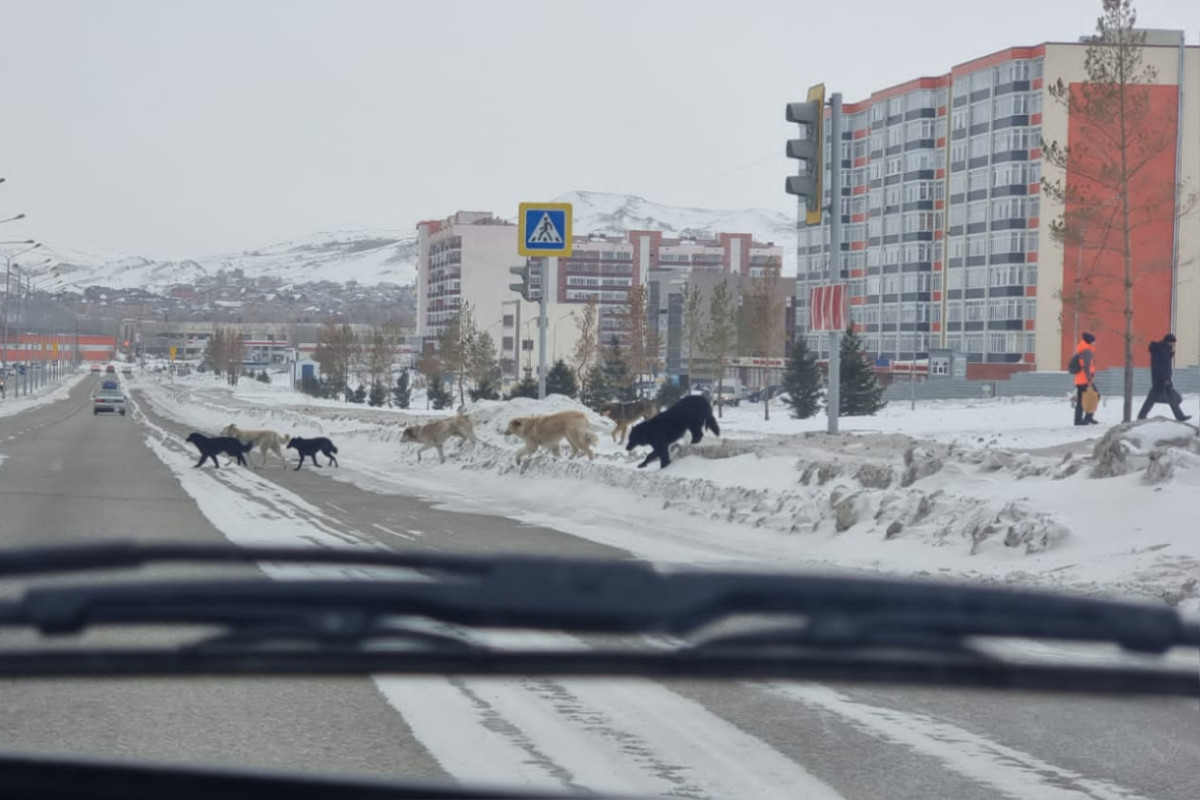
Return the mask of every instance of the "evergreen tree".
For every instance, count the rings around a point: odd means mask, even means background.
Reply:
[[[499,400],[500,396],[499,389],[495,380],[490,377],[478,378],[477,385],[467,390],[468,394],[473,401],[480,400]]]
[[[816,355],[808,347],[804,338],[799,338],[793,345],[790,355],[791,363],[784,375],[782,401],[791,408],[792,418],[805,419],[812,417],[820,410],[822,403],[822,378]]]
[[[574,398],[578,391],[575,375],[563,360],[559,358],[547,374],[546,394],[559,394]]]
[[[270,378],[268,374],[264,368],[255,378],[258,382],[266,384],[270,384]]]
[[[367,397],[367,390],[365,384],[361,384],[355,389],[350,391],[347,386],[346,397],[349,402],[357,404],[365,404]]]
[[[662,408],[666,408],[673,404],[683,397],[684,393],[683,387],[668,381],[663,383],[659,388],[654,401]]]
[[[602,355],[605,378],[611,393],[615,393],[619,400],[628,402],[637,399],[634,385],[629,373],[629,369],[623,354],[618,338],[613,334]]]
[[[375,407],[382,407],[386,401],[387,393],[382,383],[373,381],[367,400],[368,405]]]
[[[606,371],[601,365],[594,365],[588,371],[584,379],[580,395],[580,399],[583,404],[592,409],[598,411],[612,399],[612,389],[608,382]]]
[[[538,399],[538,381],[533,377],[532,370],[527,368],[520,382],[517,383],[506,399],[511,400],[515,398],[522,397]]]
[[[841,337],[840,358],[840,416],[872,416],[887,405],[883,398],[884,388],[878,384],[872,368],[873,361],[866,352],[864,344],[850,326]]]
[[[300,391],[305,394],[314,397],[323,397],[323,389],[320,381],[315,375],[307,374],[302,377],[300,384]]]
[[[403,370],[398,377],[396,385],[392,390],[393,397],[393,401],[396,407],[404,409],[409,409],[411,402],[411,392],[410,379],[408,370]]]
[[[441,373],[438,373],[430,378],[427,391],[427,396],[433,408],[439,410],[449,407],[453,402],[453,394],[446,389]]]

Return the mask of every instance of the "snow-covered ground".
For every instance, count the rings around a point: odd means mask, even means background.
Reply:
[[[520,444],[501,433],[511,417],[582,406],[567,398],[468,403],[480,445],[450,441],[445,465],[429,450],[418,465],[414,445],[400,443],[403,425],[453,413],[425,410],[416,396],[413,410],[379,409],[307,397],[283,386],[244,381],[234,390],[209,376],[195,375],[173,381],[141,375],[132,384],[158,413],[210,433],[231,422],[300,435],[328,435],[339,445],[341,468],[330,475],[374,491],[419,494],[451,508],[500,514],[618,547],[654,562],[806,569],[850,569],[1039,586],[1091,593],[1156,597],[1190,610],[1200,610],[1200,541],[1192,526],[1200,505],[1200,444],[1194,427],[1160,419],[1130,428],[1109,424],[1120,408],[1113,403],[1098,415],[1106,424],[1081,429],[1071,425],[1072,410],[1065,399],[1004,399],[893,404],[875,417],[842,419],[840,436],[827,436],[824,417],[799,422],[775,405],[768,423],[759,404],[724,411],[721,436],[686,448],[667,470],[635,468],[643,453],[628,453],[610,439],[611,422],[587,411],[600,440],[596,461],[558,459],[542,453],[518,467],[513,461]]]
[[[66,398],[72,388],[85,378],[89,373],[82,369],[64,375],[60,380],[47,382],[44,386],[38,386],[28,394],[23,393],[18,397],[14,390],[16,378],[9,378],[6,397],[0,401],[0,416],[12,416],[34,407],[58,401]]]

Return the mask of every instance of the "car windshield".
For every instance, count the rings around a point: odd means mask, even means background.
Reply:
[[[588,797],[1193,800],[1200,791],[1200,241],[1200,3],[1179,0],[970,3],[970,14],[921,3],[509,2],[4,0],[0,47],[0,604],[0,800],[73,793],[81,797],[326,796],[312,776],[418,783],[442,798],[465,786]],[[93,764],[258,772],[297,783],[268,788],[109,782],[84,768]]]

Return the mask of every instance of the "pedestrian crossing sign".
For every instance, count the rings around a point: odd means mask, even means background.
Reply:
[[[524,256],[570,256],[572,252],[572,206],[568,203],[530,203],[520,203],[519,210],[519,238],[518,254]]]

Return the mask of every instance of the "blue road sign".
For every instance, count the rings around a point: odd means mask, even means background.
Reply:
[[[519,226],[518,253],[523,256],[570,256],[572,251],[572,208],[570,203],[521,203],[519,207]]]

